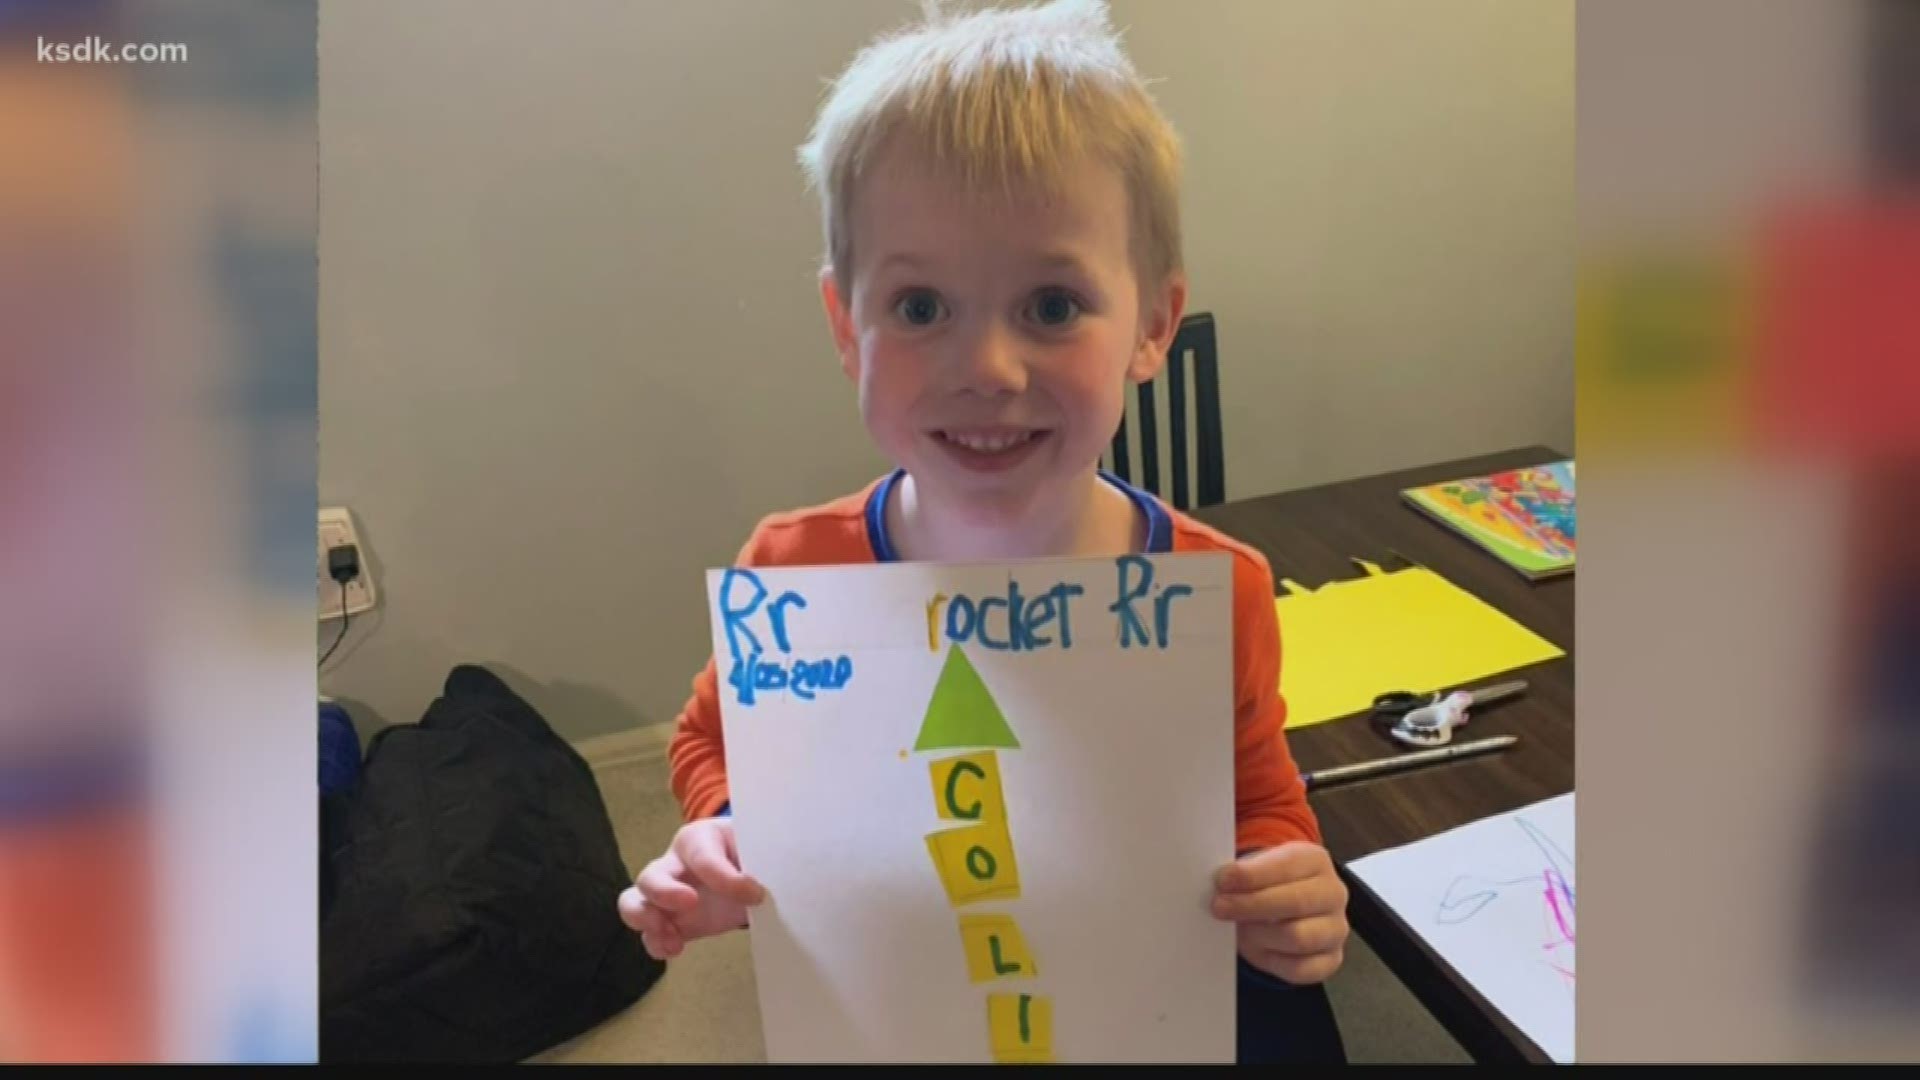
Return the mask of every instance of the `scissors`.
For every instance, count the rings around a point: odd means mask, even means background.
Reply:
[[[1468,708],[1504,699],[1524,692],[1528,685],[1523,679],[1472,690],[1434,693],[1428,696],[1405,690],[1392,691],[1375,696],[1372,715],[1376,723],[1382,725],[1389,737],[1405,744],[1422,747],[1437,747],[1450,742],[1454,728],[1464,726],[1469,720]]]

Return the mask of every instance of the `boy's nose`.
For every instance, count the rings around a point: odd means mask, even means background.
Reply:
[[[986,329],[964,344],[959,366],[963,388],[982,395],[1019,393],[1024,390],[1027,382],[1027,371],[1021,343],[1016,336],[999,329]]]

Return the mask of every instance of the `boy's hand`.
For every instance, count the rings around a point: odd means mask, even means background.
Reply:
[[[1293,842],[1251,853],[1223,868],[1216,876],[1216,891],[1212,907],[1216,917],[1238,923],[1239,954],[1253,966],[1293,985],[1309,985],[1325,981],[1340,967],[1349,930],[1346,915],[1348,892],[1324,847],[1305,842]]]
[[[623,923],[642,934],[643,944],[652,957],[664,960],[679,956],[688,941],[744,927],[747,906],[757,905],[765,896],[762,887],[738,868],[732,821],[723,817],[691,822],[678,831],[668,850],[640,872],[634,887],[623,891],[617,904]]]

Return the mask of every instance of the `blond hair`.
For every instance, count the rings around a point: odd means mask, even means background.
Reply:
[[[1130,246],[1143,287],[1153,287],[1183,267],[1178,201],[1181,144],[1113,32],[1103,0],[1055,0],[1037,6],[949,15],[933,0],[924,4],[925,23],[884,35],[861,51],[833,83],[799,156],[807,181],[820,197],[828,258],[844,294],[854,257],[849,219],[855,186],[880,149],[897,139],[916,151],[920,160],[979,193],[1059,192],[1066,166],[1089,155],[1118,169],[1128,194],[1131,214]]]

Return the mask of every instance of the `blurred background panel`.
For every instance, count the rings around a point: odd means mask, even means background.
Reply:
[[[11,1061],[312,1061],[315,1000],[315,797],[293,778],[314,776],[314,679],[307,650],[313,599],[316,7],[304,2],[0,0],[0,595],[10,610],[0,620],[0,1056]]]
[[[1581,250],[1577,386],[1584,480],[1579,767],[1586,943],[1579,1008],[1580,1060],[1896,1060],[1920,1054],[1920,934],[1908,915],[1920,901],[1920,723],[1910,691],[1920,658],[1915,529],[1920,438],[1920,223],[1915,149],[1920,113],[1920,6],[1906,0],[1659,0],[1580,5],[1578,35]]]

